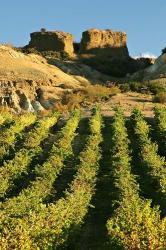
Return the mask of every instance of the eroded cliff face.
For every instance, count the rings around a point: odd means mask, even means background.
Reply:
[[[29,43],[28,47],[32,47],[37,49],[39,51],[48,51],[65,52],[69,54],[69,55],[73,55],[74,50],[73,43],[73,38],[72,34],[60,31],[41,31],[39,32],[35,32],[30,34],[31,39]]]
[[[118,56],[129,57],[129,55],[126,42],[127,42],[127,36],[125,32],[116,32],[109,29],[105,30],[93,29],[91,29],[84,32],[83,32],[81,41],[80,46],[80,51],[78,51],[82,54],[94,54],[98,55],[118,57]]]
[[[34,54],[30,54],[26,55],[11,48],[6,46],[0,45],[0,106],[7,106],[13,108],[16,112],[20,112],[21,110],[32,111],[36,111],[53,108],[66,94],[90,84],[101,82],[108,80],[110,78],[98,72],[85,65],[79,64],[76,62],[65,62],[57,60],[47,60],[41,56]]]
[[[158,57],[155,61],[153,61],[152,65],[140,71],[136,72],[132,75],[131,76],[131,80],[139,80],[143,81],[152,80],[157,80],[160,81],[161,79],[165,86],[166,84],[166,53],[164,53]]]
[[[88,85],[96,83],[104,83],[108,81],[117,82],[122,77],[126,76],[127,73],[132,73],[138,70],[146,68],[150,62],[143,60],[138,60],[132,59],[129,55],[126,43],[126,33],[122,32],[115,32],[111,30],[105,30],[91,29],[83,33],[81,43],[74,44],[78,54],[72,57],[70,61],[63,61],[62,59],[51,57],[50,55],[43,57],[36,54],[27,54],[11,48],[7,46],[0,45],[0,105],[7,105],[13,108],[17,111],[25,110],[29,111],[46,109],[50,109],[68,93]],[[49,32],[42,30],[38,32],[31,33],[31,39],[29,46],[40,51],[49,51],[66,52],[71,55],[73,55],[73,38],[71,34],[57,31],[53,32]],[[155,75],[156,71],[160,74],[165,72],[165,56],[162,56],[153,67],[145,72],[148,79],[154,74]],[[162,72],[160,70],[162,65]]]
[[[125,32],[113,31],[109,29],[104,30],[94,29],[90,29],[84,32],[83,32],[81,41],[80,45],[79,54],[82,62],[87,64],[99,71],[116,77],[123,77],[130,72],[132,61],[129,55],[127,44],[127,36]]]
[[[20,52],[15,51],[11,48],[4,46],[0,46],[0,105],[4,106],[8,106],[12,108],[18,112],[22,110],[33,111],[33,109],[42,109],[42,107],[50,107],[54,105],[57,101],[61,99],[63,95],[69,89],[73,89],[78,88],[82,85],[81,81],[88,83],[88,80],[81,78],[81,76],[79,80],[65,73],[57,67],[52,65],[48,64],[46,59],[40,56],[33,54],[26,55]],[[65,89],[59,87],[63,82]]]
[[[37,32],[31,33],[31,40],[28,46],[36,49],[41,52],[42,51],[53,51],[67,53],[72,60],[78,58],[82,62],[105,74],[117,77],[124,77],[128,73],[133,73],[135,69],[132,69],[133,59],[130,58],[127,46],[127,36],[125,32],[112,31],[111,29],[102,30],[96,29],[90,29],[83,32],[81,42],[77,43],[73,42],[73,37],[70,33],[66,33],[61,31],[47,31],[41,28],[41,32]]]

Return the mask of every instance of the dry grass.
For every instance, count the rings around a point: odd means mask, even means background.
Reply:
[[[115,86],[113,86],[109,88],[104,86],[98,85],[91,85],[84,88],[76,90],[75,91],[71,93],[67,93],[64,97],[61,103],[59,102],[55,104],[55,108],[60,111],[65,110],[72,110],[76,108],[79,108],[83,106],[85,107],[87,104],[87,106],[95,103],[99,103],[103,101],[109,100],[112,96],[120,92],[119,88]]]
[[[104,99],[109,99],[109,97],[115,94],[120,93],[120,89],[118,87],[114,86],[109,88],[104,86],[98,85],[94,85],[96,86],[90,86],[83,91],[85,91],[85,95],[88,101],[92,102],[97,101],[102,101]]]

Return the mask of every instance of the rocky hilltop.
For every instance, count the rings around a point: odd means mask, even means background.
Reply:
[[[84,63],[85,63],[104,73],[117,77],[124,77],[128,73],[132,73],[136,71],[144,68],[150,65],[150,61],[146,59],[142,60],[136,60],[130,57],[129,52],[127,46],[127,33],[118,31],[113,31],[110,29],[103,30],[95,29],[91,29],[82,33],[82,38],[79,47],[79,51],[80,57]]]
[[[120,32],[109,30],[105,30],[91,29],[83,32],[80,43],[75,43],[72,34],[60,31],[48,31],[42,29],[38,32],[34,32],[30,34],[30,40],[29,44],[22,48],[13,48],[1,45],[0,48],[0,105],[7,105],[13,108],[17,111],[25,110],[30,111],[48,109],[52,108],[58,101],[63,99],[65,95],[93,84],[110,82],[111,83],[129,80],[126,76],[130,74],[130,79],[148,79],[157,77],[161,77],[166,70],[166,61],[165,54],[160,57],[150,68],[146,67],[152,64],[149,59],[140,59],[136,60],[130,57],[127,46],[127,36],[125,32]],[[66,59],[58,56],[67,55]]]
[[[127,36],[125,32],[117,32],[110,30],[91,29],[84,32],[83,32],[81,41],[79,53],[82,54],[92,53],[93,54],[100,54],[108,56],[116,57],[121,56],[125,57],[129,57],[129,55],[127,47]]]
[[[76,43],[73,38],[72,34],[66,32],[60,31],[47,31],[44,29],[38,32],[34,32],[30,34],[31,39],[29,43],[25,48],[34,49],[40,52],[56,52],[66,56],[72,60],[75,59],[84,64],[88,65],[101,72],[112,76],[119,77],[124,77],[128,73],[132,73],[136,71],[144,68],[150,65],[149,60],[136,60],[130,57],[127,46],[127,33],[118,31],[113,31],[110,29],[103,30],[95,29],[90,29],[82,33],[81,41]]]
[[[31,39],[29,43],[28,47],[36,48],[39,51],[52,51],[63,52],[61,51],[68,53],[69,55],[73,55],[74,49],[73,42],[73,38],[72,34],[60,31],[55,31],[49,32],[43,29],[39,32],[35,32],[30,34]]]
[[[69,55],[73,55],[73,53],[84,54],[96,54],[105,53],[106,56],[119,57],[117,56],[129,57],[127,46],[127,36],[125,32],[119,32],[108,30],[90,29],[82,33],[82,37],[80,43],[77,43],[77,49],[75,46],[73,35],[69,33],[61,31],[47,31],[44,29],[40,29],[42,30],[38,32],[34,32],[30,34],[30,41],[27,47],[31,48],[35,48],[39,51],[48,51],[65,52],[69,54]]]

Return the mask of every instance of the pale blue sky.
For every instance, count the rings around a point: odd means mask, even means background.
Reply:
[[[165,28],[166,24],[166,0],[81,0],[83,1],[75,0],[25,0],[0,0],[0,43],[12,43],[17,46],[27,45],[29,38],[29,33],[38,30],[43,27],[49,30],[61,30],[69,32],[73,34],[76,41],[80,41],[82,31],[91,28],[97,28],[104,29],[108,28],[127,32],[128,38],[128,46],[130,55],[137,55],[141,53],[149,52],[156,55],[160,54],[162,48],[166,47],[166,32]]]

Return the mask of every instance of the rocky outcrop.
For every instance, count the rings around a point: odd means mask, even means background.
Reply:
[[[38,101],[33,101],[32,104],[35,111],[40,112],[38,111],[43,111],[44,109],[40,102]]]
[[[21,90],[17,90],[16,92],[18,96],[19,100],[20,107],[24,110],[28,112],[33,112],[35,111],[31,103],[31,101],[25,93]]]
[[[154,64],[146,69],[145,71],[145,75],[146,73],[148,78],[148,75],[155,76],[155,75],[157,76],[164,75],[166,78],[166,53],[163,54],[157,58]]]
[[[116,32],[109,29],[105,30],[93,29],[92,29],[85,31],[82,35],[82,39],[80,45],[80,51],[78,51],[82,54],[94,54],[106,56],[112,56],[116,57],[120,56],[127,57],[129,56],[127,46],[126,44],[127,36],[125,32]]]
[[[90,81],[94,83],[102,82],[106,82],[106,81],[110,80],[110,76],[103,74],[100,72],[87,65],[83,64],[73,61],[62,61],[54,59],[49,59],[48,62],[56,66],[64,72],[71,75],[76,76],[83,76]]]
[[[53,108],[57,101],[63,98],[67,91],[75,89],[80,88],[86,84],[90,84],[90,80],[86,78],[82,75],[81,77],[77,70],[78,75],[74,75],[63,72],[60,68],[49,64],[46,59],[38,55],[32,54],[26,55],[11,48],[4,46],[0,46],[0,106],[7,106],[18,112],[22,110],[31,111],[41,111],[45,108]],[[38,88],[42,90],[42,94],[38,94],[37,92]],[[93,84],[93,79],[91,79],[91,80]]]
[[[28,47],[32,47],[37,49],[39,51],[48,51],[65,52],[69,54],[69,55],[73,55],[74,48],[73,45],[73,36],[69,33],[64,32],[60,31],[48,31],[42,30],[39,32],[35,32],[30,34],[31,40],[28,46]]]
[[[83,63],[88,65],[105,74],[108,74],[112,76],[118,77],[122,77],[126,75],[126,74],[130,72],[132,60],[129,56],[128,50],[126,42],[127,41],[127,37],[126,33],[122,32],[113,31],[109,29],[105,30],[91,29],[83,32],[79,51],[80,59]]]
[[[58,102],[60,102],[66,94],[76,89],[86,86],[91,83],[102,82],[106,79],[110,78],[103,75],[92,70],[86,65],[80,65],[75,62],[68,63],[58,61],[57,65],[48,63],[48,60],[38,55],[32,54],[26,55],[11,48],[0,45],[0,106],[7,106],[11,108],[16,112],[27,111],[31,112],[41,111],[45,109],[53,109]]]
[[[65,52],[69,54],[71,58],[75,60],[79,59],[79,64],[85,64],[102,73],[116,77],[123,77],[134,72],[138,70],[143,69],[149,64],[144,61],[138,61],[130,57],[127,46],[127,36],[125,32],[113,31],[110,29],[103,30],[95,29],[90,29],[84,32],[83,31],[81,42],[79,43],[73,42],[73,37],[71,34],[59,31],[46,31],[45,29],[41,29],[41,31],[37,32],[31,33],[31,40],[28,47],[36,48],[39,51],[47,51]],[[52,58],[47,52],[47,57]]]
[[[130,76],[131,80],[144,80],[142,81],[150,80],[161,79],[165,79],[166,77],[166,53],[164,53],[155,60],[154,64],[150,66],[143,70],[137,72]]]
[[[15,91],[11,88],[12,89],[8,89],[2,90],[1,88],[0,95],[0,106],[13,108],[17,113],[21,112],[20,101],[18,96]],[[0,86],[2,86],[1,84],[0,82]]]

